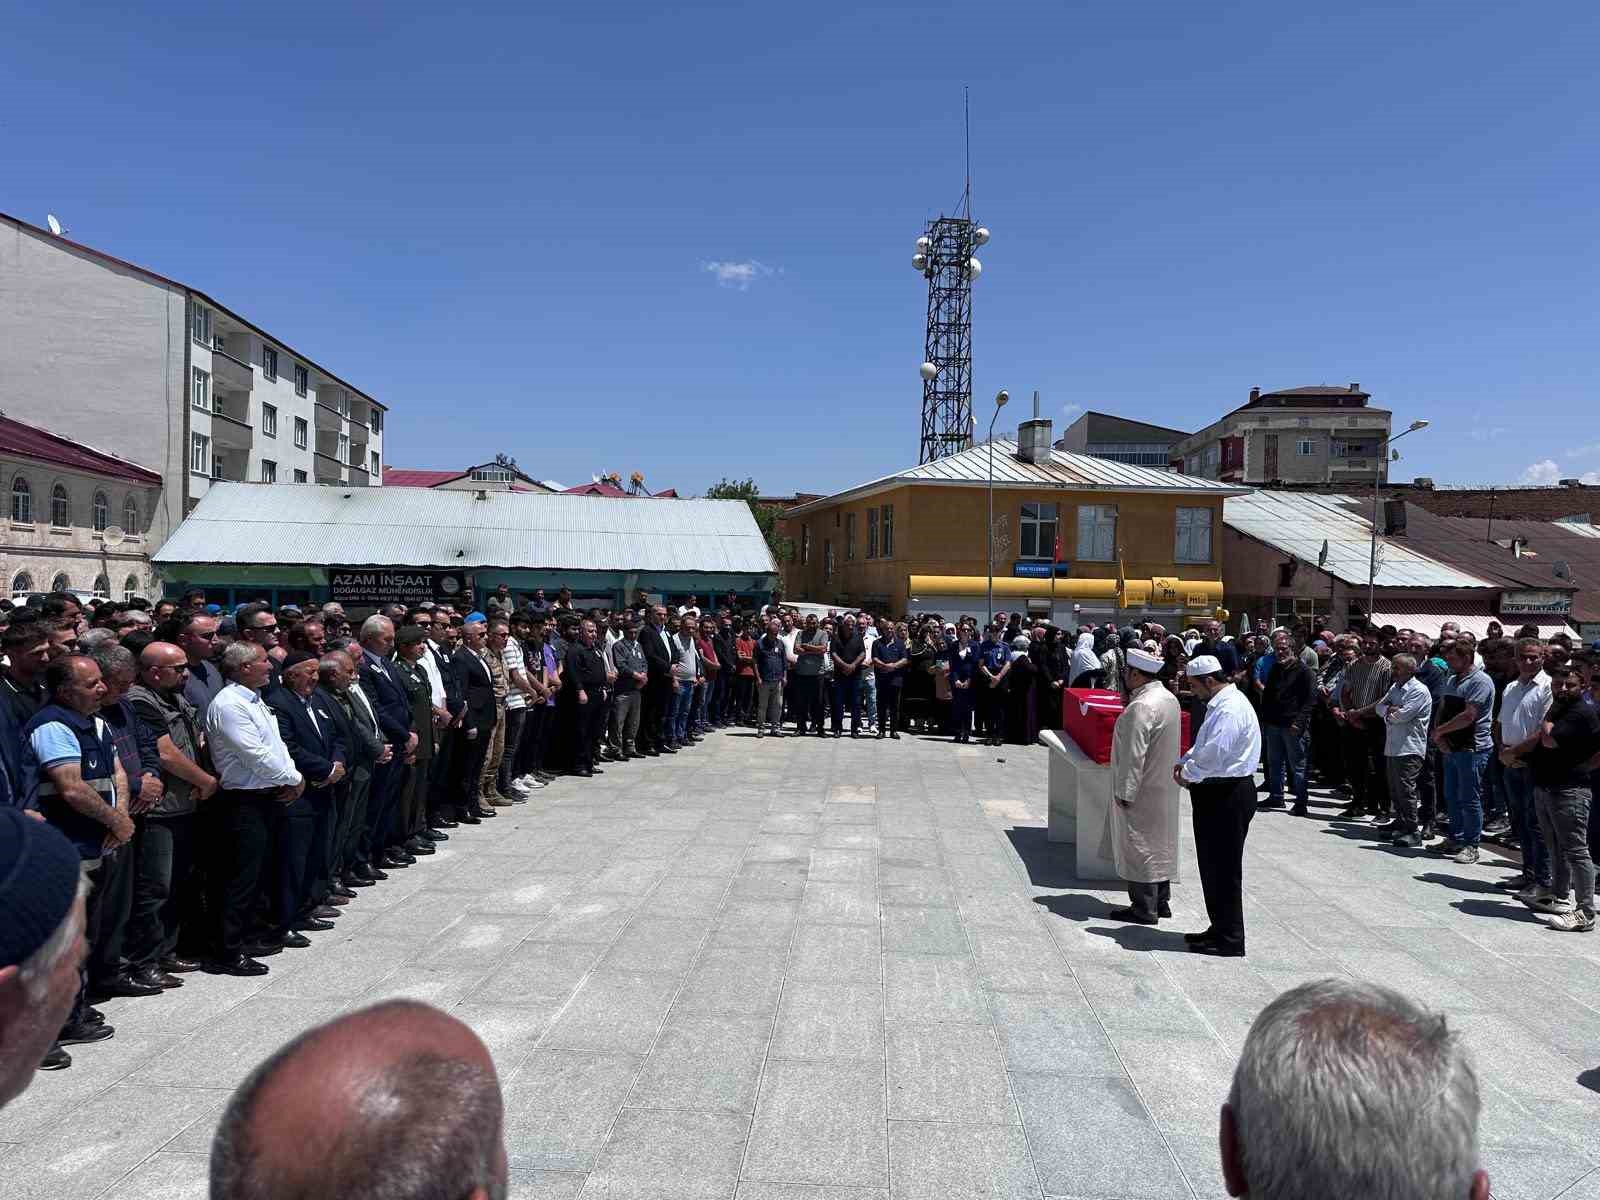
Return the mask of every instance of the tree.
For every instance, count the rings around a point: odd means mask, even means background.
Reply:
[[[706,490],[704,497],[718,499],[740,499],[745,500],[775,560],[781,564],[792,560],[795,556],[794,541],[778,533],[777,523],[782,511],[775,506],[759,502],[760,491],[753,479],[735,480],[724,478]]]

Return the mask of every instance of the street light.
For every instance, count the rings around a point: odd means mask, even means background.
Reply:
[[[1389,460],[1389,447],[1400,438],[1428,427],[1429,421],[1425,419],[1414,420],[1404,431],[1380,441],[1379,452],[1374,471],[1373,499],[1371,523],[1371,545],[1369,563],[1369,588],[1367,614],[1370,623],[1375,603],[1375,582],[1378,528],[1379,488],[1385,472],[1384,468]]]
[[[993,435],[995,422],[1001,410],[1009,400],[1008,391],[1000,390],[995,397],[995,411],[989,424],[988,437],[988,511],[987,534],[987,565],[988,569],[987,590],[987,606],[984,625],[992,621],[994,613],[993,604]]]

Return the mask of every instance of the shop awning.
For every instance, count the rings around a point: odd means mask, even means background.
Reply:
[[[1213,580],[1186,580],[1164,577],[1125,580],[1120,590],[1116,578],[1057,577],[1052,591],[1051,579],[1025,578],[1006,576],[993,578],[992,585],[993,595],[1010,599],[1048,599],[1053,595],[1057,601],[1094,601],[1114,603],[1118,608],[1209,608],[1222,602],[1223,583]],[[923,596],[978,596],[988,594],[991,584],[988,576],[910,575],[909,591],[912,598]]]
[[[1487,611],[1487,605],[1477,612],[1460,613],[1451,609],[1475,606],[1443,604],[1431,605],[1425,602],[1379,601],[1375,611],[1369,615],[1370,624],[1379,627],[1390,625],[1400,629],[1409,628],[1430,637],[1437,637],[1442,624],[1453,622],[1461,629],[1481,639],[1487,636],[1489,623],[1497,622],[1507,636],[1513,636],[1523,624],[1535,624],[1539,630],[1539,637],[1546,638],[1557,632],[1572,633],[1571,628],[1566,622],[1547,618],[1540,620],[1496,616]]]

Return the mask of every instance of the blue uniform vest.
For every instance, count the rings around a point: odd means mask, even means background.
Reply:
[[[75,843],[82,858],[93,859],[101,857],[106,827],[92,818],[79,813],[58,796],[55,784],[41,766],[31,740],[32,733],[42,725],[57,721],[75,732],[80,748],[80,766],[84,781],[94,788],[110,806],[116,803],[114,780],[117,751],[108,727],[93,717],[84,717],[74,710],[52,703],[41,709],[24,727],[22,733],[20,774],[25,807],[38,809],[48,821]]]

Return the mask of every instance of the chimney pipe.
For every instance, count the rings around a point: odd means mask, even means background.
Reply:
[[[1040,416],[1040,395],[1038,389],[1033,389],[1033,419],[1037,420]]]
[[[1254,403],[1258,401],[1260,397],[1260,389],[1258,386],[1250,388],[1249,397],[1249,402]]]

